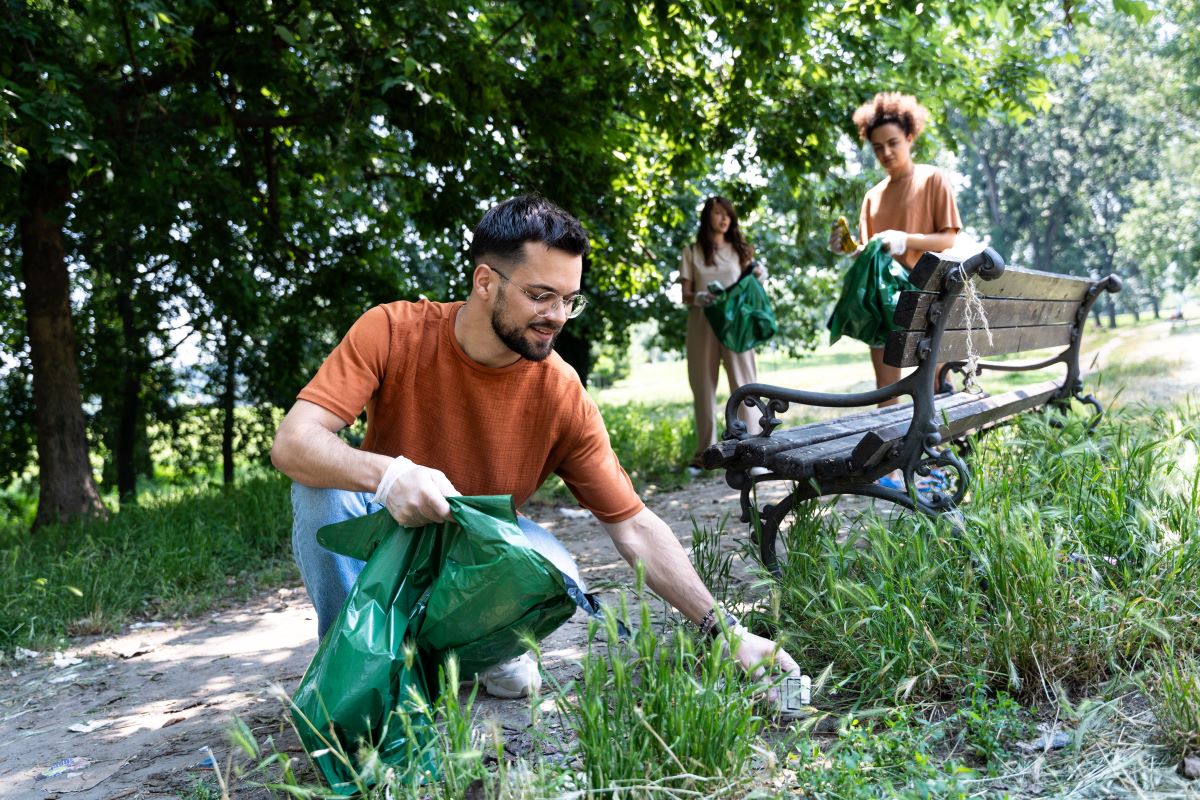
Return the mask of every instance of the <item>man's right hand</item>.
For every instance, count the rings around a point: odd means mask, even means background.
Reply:
[[[420,466],[401,455],[392,461],[381,480],[372,502],[383,504],[395,520],[402,525],[409,527],[419,527],[430,523],[448,521],[452,516],[446,497],[460,494],[441,471]]]

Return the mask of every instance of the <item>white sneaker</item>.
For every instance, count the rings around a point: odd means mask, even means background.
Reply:
[[[476,675],[477,681],[489,695],[499,698],[512,699],[525,697],[540,691],[542,682],[537,663],[531,653],[527,652],[516,658],[496,665]]]
[[[697,478],[704,474],[704,470],[700,467],[692,465],[690,465],[685,468],[689,476],[693,478]]]

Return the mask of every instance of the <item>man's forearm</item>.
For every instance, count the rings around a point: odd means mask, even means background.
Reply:
[[[373,492],[392,459],[383,455],[368,452],[352,447],[326,426],[304,414],[294,414],[295,408],[281,424],[271,451],[272,462],[276,468],[296,481],[307,486]]]
[[[682,545],[665,522],[647,509],[643,510],[630,521],[605,526],[622,556],[631,564],[642,562],[647,586],[693,622],[698,622],[715,606],[714,598],[697,573]]]

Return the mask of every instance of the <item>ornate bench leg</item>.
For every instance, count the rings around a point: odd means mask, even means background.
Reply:
[[[780,526],[796,502],[797,491],[793,491],[778,503],[765,505],[757,520],[751,523],[751,538],[758,545],[762,564],[769,572],[777,578],[781,576],[781,568],[776,551],[776,542]]]

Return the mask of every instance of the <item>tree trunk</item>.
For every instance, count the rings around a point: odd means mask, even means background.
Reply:
[[[70,191],[66,166],[31,163],[21,177],[21,212],[19,223],[23,293],[30,345],[37,436],[39,497],[34,529],[82,515],[105,514],[90,466],[70,306],[69,276],[62,237]]]
[[[137,503],[137,466],[136,452],[139,427],[142,372],[140,367],[141,355],[141,342],[137,330],[132,300],[129,287],[118,281],[116,302],[122,326],[123,339],[124,363],[121,377],[119,419],[115,452],[118,493],[121,503]]]
[[[1109,321],[1108,327],[1112,329],[1116,328],[1116,305],[1111,296],[1106,298],[1106,310]]]
[[[225,361],[224,384],[222,396],[223,423],[222,440],[223,482],[227,485],[233,484],[235,477],[233,443],[234,433],[237,365],[238,359],[238,348],[233,323],[227,319],[224,323],[225,333]]]
[[[1152,307],[1153,316],[1155,320],[1161,319],[1160,312],[1160,303],[1157,296],[1152,296],[1148,299]]]

